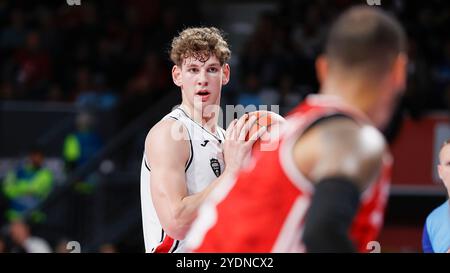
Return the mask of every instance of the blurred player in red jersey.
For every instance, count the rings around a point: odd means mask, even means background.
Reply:
[[[326,45],[325,54],[316,60],[317,75],[321,85],[320,95],[311,95],[290,114],[276,150],[256,153],[252,164],[241,171],[237,179],[223,184],[215,190],[200,209],[198,217],[188,235],[187,248],[195,252],[343,252],[366,251],[369,242],[376,239],[383,222],[384,211],[388,195],[392,160],[385,140],[380,131],[386,127],[390,120],[396,105],[405,88],[407,60],[405,53],[405,33],[398,22],[380,9],[371,7],[353,7],[338,18],[331,28]]]

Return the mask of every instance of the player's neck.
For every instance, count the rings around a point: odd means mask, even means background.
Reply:
[[[217,125],[218,117],[219,116],[214,114],[210,115],[207,115],[204,113],[186,104],[182,103],[180,106],[192,120],[211,132],[211,133],[215,133]]]
[[[320,92],[321,94],[337,96],[339,97],[348,104],[356,108],[364,113],[372,120],[375,113],[373,112],[374,104],[376,97],[377,92],[373,86],[362,81],[346,81],[336,80],[332,79],[325,82],[322,87]]]

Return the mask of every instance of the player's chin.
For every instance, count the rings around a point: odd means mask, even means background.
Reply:
[[[207,98],[202,97],[196,98],[195,97],[194,103],[195,107],[199,110],[206,111],[211,111],[215,109],[212,109],[218,106],[218,104],[215,98],[213,98],[210,96]]]

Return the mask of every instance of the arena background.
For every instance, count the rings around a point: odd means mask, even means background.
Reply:
[[[408,86],[405,97],[397,112],[395,121],[386,133],[390,140],[395,161],[391,193],[383,230],[379,239],[382,252],[420,252],[422,228],[427,214],[446,199],[446,193],[435,173],[436,156],[440,143],[450,136],[448,108],[450,104],[450,7],[449,1],[386,1],[354,1],[346,0],[324,1],[216,1],[196,0],[175,2],[158,0],[90,1],[39,1],[0,1],[0,181],[4,180],[8,172],[24,161],[32,147],[40,147],[45,153],[44,165],[52,171],[55,182],[50,194],[40,206],[44,216],[38,222],[29,213],[28,222],[34,235],[45,239],[55,251],[64,251],[68,241],[79,241],[82,252],[143,252],[139,188],[140,168],[144,139],[150,127],[182,99],[170,78],[171,65],[167,53],[172,37],[186,26],[215,26],[225,31],[232,50],[231,81],[223,90],[222,104],[280,105],[281,114],[285,114],[308,94],[316,92],[318,86],[314,70],[314,59],[320,52],[329,24],[340,11],[353,4],[374,4],[393,13],[407,30],[410,57]],[[70,152],[64,151],[67,138],[81,124],[89,126],[96,140],[90,149],[94,152],[81,164],[70,164]],[[3,216],[8,204],[3,192],[0,198],[1,218],[1,239],[6,243],[5,251],[12,251],[8,222]]]

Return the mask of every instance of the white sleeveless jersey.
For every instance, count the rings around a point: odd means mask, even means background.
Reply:
[[[217,126],[216,134],[213,134],[191,119],[182,108],[177,108],[162,119],[171,119],[178,120],[187,130],[189,135],[190,155],[185,167],[187,192],[190,196],[203,190],[222,173],[225,167],[223,153],[223,144],[225,137],[225,131],[221,128]],[[166,234],[162,228],[152,201],[150,185],[151,181],[150,177],[151,167],[146,159],[145,150],[141,167],[141,199],[142,217],[145,248],[145,252],[183,252],[184,246],[184,240],[175,240]]]

